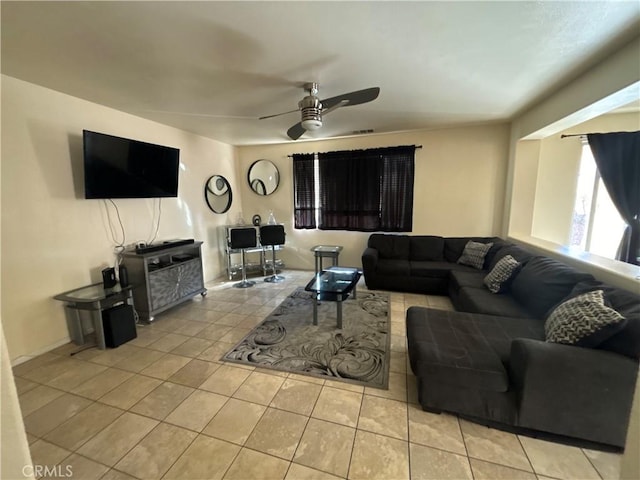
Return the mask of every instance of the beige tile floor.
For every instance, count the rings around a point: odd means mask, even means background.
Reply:
[[[618,479],[620,455],[571,447],[511,434],[470,423],[448,414],[436,415],[422,411],[417,403],[414,377],[407,367],[404,315],[410,305],[452,308],[447,298],[399,293],[391,293],[392,348],[389,391],[218,362],[219,358],[293,290],[309,281],[311,272],[287,270],[282,284],[259,283],[249,290],[233,289],[231,281],[207,285],[210,293],[159,316],[152,325],[138,327],[138,338],[114,350],[89,349],[69,357],[79,347],[69,344],[13,368],[34,464],[70,466],[77,479],[333,479],[338,478],[361,479]]]

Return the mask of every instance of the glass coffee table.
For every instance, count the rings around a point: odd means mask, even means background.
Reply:
[[[305,290],[315,293],[316,299],[313,303],[313,324],[318,325],[317,305],[319,301],[331,301],[336,302],[337,308],[337,328],[342,329],[342,301],[346,300],[353,292],[353,298],[356,298],[356,285],[362,275],[362,271],[356,268],[344,267],[331,267],[316,274],[312,280],[306,285]]]

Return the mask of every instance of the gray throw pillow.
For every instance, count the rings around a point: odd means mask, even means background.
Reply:
[[[478,269],[482,269],[484,264],[485,257],[490,249],[493,245],[493,243],[482,243],[469,240],[467,243],[457,263],[471,266]]]
[[[511,255],[506,255],[496,263],[496,264],[489,274],[482,280],[491,293],[500,293],[506,291],[510,280],[515,274],[520,266],[520,263],[515,260]]]
[[[618,312],[604,304],[603,290],[595,290],[577,296],[563,302],[551,312],[545,323],[545,335],[548,342],[566,344],[587,347],[595,347],[606,340],[619,331],[625,326],[627,320]]]

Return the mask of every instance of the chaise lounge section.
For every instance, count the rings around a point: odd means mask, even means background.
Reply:
[[[457,311],[446,311],[413,306],[407,310],[407,341],[411,367],[417,378],[419,400],[424,410],[452,412],[481,423],[529,434],[548,434],[620,448],[624,447],[640,354],[640,296],[597,281],[594,277],[555,260],[534,253],[496,237],[438,237],[373,234],[363,255],[364,276],[367,287],[427,294],[448,294]],[[603,302],[625,318],[587,335],[584,341],[568,344],[548,340],[549,316],[568,300],[602,290]],[[511,256],[519,265],[500,293],[492,293],[484,282],[487,276],[505,256]],[[487,252],[479,268],[458,264],[469,241],[485,244]]]

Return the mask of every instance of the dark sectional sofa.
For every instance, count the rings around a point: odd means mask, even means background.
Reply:
[[[616,447],[624,447],[640,354],[640,295],[601,283],[592,276],[555,260],[534,253],[497,237],[444,237],[372,234],[362,257],[364,278],[368,288],[450,296],[456,312],[419,307],[410,307],[406,313],[408,352],[412,369],[417,378],[419,402],[425,410],[452,412],[482,423],[530,434],[544,433]],[[550,311],[567,299],[595,289],[603,290],[606,303],[625,317],[623,328],[590,348],[545,341],[545,321]],[[482,280],[505,255],[510,255],[521,264],[505,292],[497,294],[489,292]],[[469,240],[492,244],[480,269],[457,263]]]

